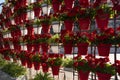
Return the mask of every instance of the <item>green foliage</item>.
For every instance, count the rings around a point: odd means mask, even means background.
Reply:
[[[65,60],[64,58],[63,66],[67,68],[73,68],[73,59],[71,58],[66,58]]]
[[[35,62],[40,62],[41,61],[40,56],[39,54],[35,54],[34,56],[33,54],[32,61]]]
[[[115,75],[115,68],[110,64],[106,64],[108,63],[104,64],[104,66],[102,67],[98,65],[95,69],[96,72],[104,73],[108,74]]]
[[[49,73],[44,73],[44,74],[40,72],[41,73],[37,74],[33,80],[54,80],[52,77],[51,78]]]
[[[6,64],[2,69],[2,71],[3,71],[13,77],[18,77],[25,74],[26,70],[26,69],[21,66],[17,65],[19,64],[13,63],[8,63],[10,64]]]

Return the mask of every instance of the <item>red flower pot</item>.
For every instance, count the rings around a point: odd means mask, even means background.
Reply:
[[[28,33],[26,34],[30,35],[34,35],[34,31],[33,27],[30,26],[28,27],[27,28]]]
[[[65,6],[67,10],[71,10],[73,6],[74,0],[64,0]]]
[[[26,59],[21,59],[23,58],[20,59],[21,61],[22,66],[26,66],[27,64],[27,63]]]
[[[32,52],[33,45],[31,44],[27,44],[27,50],[28,52]]]
[[[70,32],[71,32],[73,28],[73,23],[75,23],[71,20],[66,20],[64,21],[65,29]]]
[[[22,18],[23,22],[27,20],[27,13],[22,13]]]
[[[45,43],[43,43],[42,42],[41,47],[43,53],[47,53],[49,48],[49,44]]]
[[[98,52],[99,56],[109,56],[111,44],[100,44],[96,47],[98,48]]]
[[[88,47],[89,43],[79,43],[77,44],[78,50],[78,54],[81,55],[87,55]]]
[[[72,54],[72,47],[73,47],[71,43],[66,43],[68,44],[64,44],[64,53],[67,54]]]
[[[77,72],[79,73],[78,74],[79,80],[88,80],[89,74],[90,72],[89,71],[85,72],[81,70]]]
[[[59,72],[60,66],[51,66],[52,70],[52,74],[55,75],[59,75]]]
[[[52,0],[52,5],[54,13],[58,13],[60,8],[60,4],[62,4],[58,1],[56,1]]]
[[[33,65],[32,61],[28,60],[27,61],[27,68],[32,68],[32,63]]]
[[[42,65],[42,70],[44,73],[48,72],[49,68],[49,66],[45,63],[40,64]]]
[[[96,18],[96,22],[99,29],[103,29],[108,27],[108,22],[110,15],[108,14],[101,14],[97,13],[99,14],[94,18]]]
[[[110,74],[101,73],[97,73],[98,79],[99,80],[110,80],[111,76]]]
[[[39,7],[34,7],[34,13],[35,17],[37,17],[41,16],[41,8]]]
[[[40,44],[38,43],[39,44],[34,44],[34,52],[40,52]]]
[[[89,7],[89,1],[87,0],[79,0],[80,7],[85,8]]]
[[[88,30],[90,27],[90,19],[88,18],[80,18],[79,21],[79,25],[81,30]]]
[[[43,33],[49,33],[50,31],[50,25],[46,24],[42,24],[42,29]]]
[[[34,62],[34,68],[35,70],[39,70],[40,68],[40,62]]]

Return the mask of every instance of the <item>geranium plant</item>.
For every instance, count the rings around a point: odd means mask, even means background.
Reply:
[[[41,55],[37,53],[32,56],[32,61],[35,62],[40,62],[41,61],[40,57],[41,59]]]
[[[107,74],[114,75],[115,75],[115,67],[110,63],[109,62],[109,58],[99,58],[95,60],[96,64],[95,65],[94,71],[97,73]]]
[[[43,24],[50,25],[51,23],[51,18],[50,20],[51,16],[43,15],[45,16],[40,16],[39,19],[40,19],[40,23]]]
[[[112,28],[104,28],[103,30],[102,28],[98,34],[96,34],[95,38],[95,42],[94,40],[95,44],[97,44],[97,45],[101,43],[104,44],[112,44],[113,43],[114,35],[114,29]]]

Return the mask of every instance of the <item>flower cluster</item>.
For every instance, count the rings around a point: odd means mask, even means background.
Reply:
[[[48,62],[50,66],[61,66],[63,61],[62,58],[63,55],[61,54],[50,54],[49,57]]]

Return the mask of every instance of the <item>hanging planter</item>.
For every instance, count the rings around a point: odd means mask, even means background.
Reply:
[[[40,68],[40,62],[34,62],[34,68],[35,70],[39,70]]]
[[[61,30],[61,26],[62,24],[58,21],[53,21],[52,24],[52,28],[54,33],[59,33]]]
[[[48,43],[41,43],[41,45],[42,53],[46,53],[44,54],[48,53],[48,51],[50,47]]]
[[[60,9],[61,3],[63,2],[56,0],[52,0],[52,6],[54,13],[58,13]]]
[[[34,52],[40,52],[40,46],[42,46],[38,43],[35,43],[34,46]]]
[[[79,18],[79,21],[78,19],[80,30],[89,30],[90,26],[90,19],[88,18]]]
[[[79,0],[80,7],[84,8],[88,8],[89,6],[89,0]]]
[[[111,76],[110,74],[100,73],[97,72],[98,80],[110,80]]]
[[[78,50],[78,54],[81,55],[87,55],[88,47],[89,43],[79,43],[77,44]]]
[[[49,15],[51,7],[51,6],[45,3],[43,4],[41,4],[41,8],[42,8],[43,15]]]
[[[34,35],[34,28],[32,26],[28,26],[27,29],[27,35]]]
[[[59,72],[60,66],[51,66],[53,76],[54,75],[55,77],[55,75],[59,75]]]
[[[64,0],[65,6],[65,7],[67,10],[71,10],[73,8],[74,4],[74,0]]]
[[[64,44],[63,48],[64,46],[64,53],[67,54],[72,54],[72,51],[73,45],[70,43],[66,44]]]
[[[101,44],[103,43],[99,44],[98,47],[97,45],[98,51],[99,56],[109,56],[111,44]]]
[[[27,63],[26,59],[20,58],[20,59],[22,66],[26,66],[27,64]]]
[[[47,63],[41,63],[42,67],[42,71],[45,73],[49,71],[49,67]]]
[[[107,14],[99,14],[95,17],[96,19],[97,27],[100,29],[107,28],[108,26],[108,22],[110,15],[106,13]]]
[[[86,72],[81,70],[79,71],[78,72],[78,76],[80,80],[88,80],[89,74],[91,72],[86,71]]]
[[[26,47],[27,45],[27,50],[28,52],[32,52],[33,46],[32,44],[27,44]]]
[[[34,14],[35,17],[37,17],[41,16],[41,4],[37,2],[35,2],[33,6]]]
[[[73,26],[74,22],[71,20],[66,20],[64,21],[65,29],[70,32],[73,30]]]
[[[42,29],[43,33],[49,33],[50,31],[50,25],[46,24],[42,24]]]

